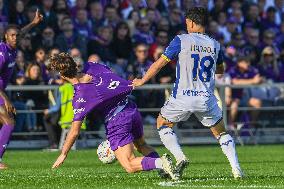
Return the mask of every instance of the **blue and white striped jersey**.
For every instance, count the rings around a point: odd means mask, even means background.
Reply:
[[[177,35],[169,44],[162,56],[168,61],[175,59],[177,59],[176,74],[176,79],[170,100],[176,104],[179,109],[190,111],[205,111],[210,110],[217,101],[216,97],[214,95],[216,65],[223,64],[223,54],[220,48],[220,43],[205,34],[197,33],[190,33],[188,34]]]

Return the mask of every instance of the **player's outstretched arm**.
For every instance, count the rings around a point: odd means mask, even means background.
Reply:
[[[38,9],[37,10],[35,16],[31,23],[28,24],[22,28],[21,27],[20,34],[20,35],[24,35],[25,33],[29,32],[30,28],[31,29],[40,23],[43,19],[43,15],[41,14],[40,13]]]
[[[52,168],[57,168],[62,165],[67,156],[67,155],[74,143],[78,136],[79,135],[82,123],[82,121],[73,121],[72,124],[71,128],[68,134],[64,144],[63,147],[62,151],[60,155],[57,159],[55,163],[53,164]]]
[[[132,85],[134,88],[137,87],[141,86],[147,82],[158,73],[161,69],[162,68],[168,63],[168,60],[167,60],[161,56],[157,61],[152,64],[142,79],[134,79]]]

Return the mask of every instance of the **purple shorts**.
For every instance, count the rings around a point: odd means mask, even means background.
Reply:
[[[107,122],[106,127],[106,131],[107,139],[109,140],[111,148],[114,152],[119,146],[121,147],[127,144],[131,143],[136,139],[140,139],[143,135],[143,129],[142,118],[139,111],[138,110],[136,104],[129,102],[123,110],[115,115],[111,120]]]
[[[5,105],[5,103],[4,99],[0,96],[0,106]]]

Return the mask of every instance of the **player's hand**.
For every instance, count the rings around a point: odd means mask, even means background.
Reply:
[[[5,99],[5,107],[8,113],[11,113],[16,114],[16,110],[12,103],[9,101],[11,100]]]
[[[137,79],[137,78],[133,80],[132,83],[132,87],[135,88],[136,88],[143,85],[144,83],[142,79]]]
[[[36,25],[40,23],[43,19],[43,15],[41,14],[40,13],[38,9],[37,10],[35,14],[35,16],[32,22],[35,26]]]
[[[57,168],[62,165],[67,156],[68,155],[61,154],[57,159],[55,163],[54,163],[52,167],[53,169],[56,168]]]

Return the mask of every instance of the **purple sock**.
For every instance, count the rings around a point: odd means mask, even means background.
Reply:
[[[14,126],[13,125],[5,124],[4,124],[1,129],[0,132],[0,159],[1,159],[9,142],[10,137],[14,128]]]
[[[152,152],[145,156],[146,157],[156,158],[160,158],[159,154],[155,151]]]
[[[155,162],[155,160],[158,158],[145,157],[141,160],[143,161],[141,162],[143,170],[146,171],[156,169]]]

